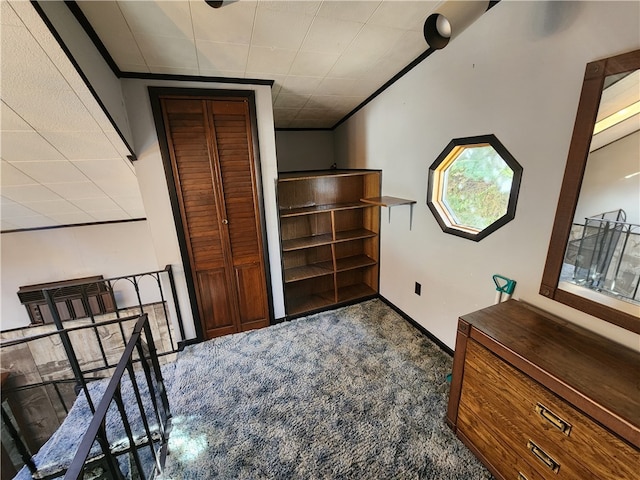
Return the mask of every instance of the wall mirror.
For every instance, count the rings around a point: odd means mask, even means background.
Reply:
[[[640,333],[640,49],[628,53],[590,63],[587,66],[546,262],[540,289],[540,294],[634,332]]]

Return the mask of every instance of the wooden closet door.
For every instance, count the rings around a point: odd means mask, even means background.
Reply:
[[[163,98],[161,103],[176,190],[198,307],[198,311],[205,336],[209,338],[268,325],[268,303],[265,268],[252,144],[250,116],[246,99],[222,100]]]

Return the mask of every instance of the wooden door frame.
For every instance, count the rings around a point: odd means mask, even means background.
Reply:
[[[161,105],[161,97],[169,96],[190,99],[200,98],[207,100],[233,97],[246,99],[248,103],[251,129],[256,188],[261,229],[262,244],[269,315],[269,324],[273,324],[274,316],[272,286],[267,238],[261,163],[258,138],[257,113],[255,105],[255,92],[251,90],[227,90],[173,87],[155,87],[149,86],[148,88],[153,117],[159,144],[170,200],[184,271],[197,340],[202,341],[206,338],[199,312],[199,309],[185,232],[183,226],[173,170]]]

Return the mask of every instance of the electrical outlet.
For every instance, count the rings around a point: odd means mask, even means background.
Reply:
[[[421,284],[417,282],[415,282],[415,288],[414,293],[418,295],[419,297],[421,294]]]

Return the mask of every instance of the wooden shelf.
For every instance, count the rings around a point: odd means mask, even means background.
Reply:
[[[284,252],[326,245],[333,243],[333,236],[330,232],[326,234],[316,235],[315,236],[303,237],[287,240],[282,240],[282,249]]]
[[[323,291],[325,292],[320,292],[309,295],[289,297],[287,300],[287,313],[290,315],[294,315],[331,306],[331,305],[335,304],[334,291]]]
[[[285,252],[326,245],[360,239],[376,237],[376,233],[366,229],[353,229],[355,230],[339,231],[335,232],[335,241],[331,233],[285,240],[282,241],[282,250]]]
[[[365,229],[354,229],[356,230],[339,231],[335,232],[335,243],[354,240],[359,239],[369,238],[376,237],[378,233]]]
[[[359,284],[355,285],[351,285],[340,289],[338,295],[338,302],[345,302],[369,296],[375,295],[378,292],[374,290],[368,285],[364,284]]]
[[[378,263],[375,260],[365,255],[356,255],[348,257],[336,259],[336,271],[340,272],[360,268],[375,265]]]
[[[285,283],[288,283],[321,276],[333,274],[333,262],[327,261],[328,262],[323,262],[285,269],[284,273],[285,279]]]
[[[362,198],[361,201],[370,204],[389,208],[388,216],[390,224],[391,218],[391,207],[405,205],[410,205],[410,231],[412,227],[413,207],[417,202],[414,200],[405,199],[396,197],[388,196],[381,196],[377,197]]]
[[[415,200],[404,199],[395,197],[387,196],[378,197],[364,198],[360,201],[367,203],[380,206],[389,207],[397,206],[402,205],[409,205],[417,203]]]
[[[336,211],[352,209],[367,208],[373,206],[371,202],[355,201],[353,202],[315,205],[285,209],[280,209],[280,217],[284,218],[296,216],[314,214],[331,211]]]

